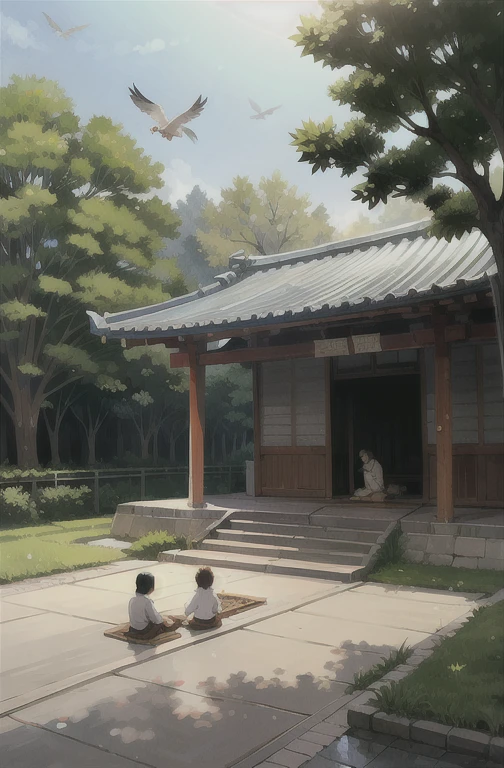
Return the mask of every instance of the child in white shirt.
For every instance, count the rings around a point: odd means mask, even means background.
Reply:
[[[189,626],[193,629],[206,629],[220,627],[222,623],[219,614],[222,610],[220,602],[212,588],[214,577],[212,570],[208,567],[204,567],[199,569],[196,575],[196,580],[197,588],[194,595],[189,603],[185,606],[185,615],[189,616],[193,613],[193,618],[189,622]]]
[[[137,639],[150,640],[162,633],[175,631],[181,624],[180,620],[170,616],[168,621],[158,613],[150,596],[154,590],[155,581],[152,573],[139,573],[136,579],[136,595],[129,600],[129,614],[130,626],[127,634]]]

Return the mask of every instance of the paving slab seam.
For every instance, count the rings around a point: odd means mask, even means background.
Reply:
[[[500,737],[493,737],[481,731],[450,726],[431,721],[388,715],[380,711],[372,702],[376,688],[369,687],[362,691],[361,701],[368,695],[368,703],[355,703],[348,706],[348,725],[354,727],[378,733],[385,733],[412,740],[425,745],[434,746],[463,754],[504,762],[504,739]],[[415,650],[405,665],[399,665],[406,669],[386,674],[372,685],[382,682],[387,686],[391,680],[399,681],[407,677],[427,658],[432,654],[433,650],[424,652],[415,659]],[[435,638],[447,638],[453,636],[465,623],[473,615],[473,611],[468,611],[457,619],[451,622],[430,637]],[[488,606],[504,600],[504,590],[500,590],[492,596],[482,601],[482,605]]]
[[[410,720],[386,715],[373,706],[356,703],[355,699],[370,699],[375,693],[375,689],[370,688],[354,692],[349,703],[342,704],[330,713],[329,717],[340,709],[347,709],[347,728],[354,727],[373,732],[391,734],[404,739],[412,737],[411,726],[418,720]],[[326,716],[319,717],[320,713],[328,709],[327,707],[270,742],[268,745],[255,752],[247,758],[234,764],[233,768],[255,768],[274,756],[280,750],[285,749],[299,755],[297,749],[289,750],[289,745],[301,738],[318,724],[324,720]],[[447,733],[463,731],[458,737],[467,744],[468,733],[474,733],[478,737],[474,751],[469,751],[473,756],[488,757],[494,754],[496,760],[504,761],[504,739],[492,739],[493,754],[488,747],[486,755],[481,750],[481,732],[463,730],[447,726]],[[454,634],[473,613],[471,609],[435,633],[426,633],[429,639],[448,637]],[[409,666],[410,669],[395,673],[395,679],[402,679],[411,673],[418,665],[432,654],[434,650],[424,650],[414,662],[410,656],[409,664],[399,666]],[[482,602],[489,605],[504,599],[504,589]],[[452,737],[449,747],[447,737],[442,748],[457,751]],[[433,742],[416,737],[414,741],[431,746]],[[375,714],[382,717],[382,723],[378,718],[376,730],[372,726]],[[387,685],[392,678],[387,676],[392,673],[388,673],[380,679]],[[309,755],[300,765],[312,759]],[[487,742],[490,746],[490,736]],[[330,743],[338,740],[339,736]],[[468,754],[467,750],[461,754]],[[381,681],[375,681],[375,685]],[[416,655],[414,650],[412,656]]]
[[[137,765],[143,766],[146,768],[158,768],[155,765],[136,759],[126,757],[122,754],[114,752],[96,744],[91,744],[61,731],[57,732],[38,723],[24,721],[12,715],[8,717],[21,725],[33,727],[50,734],[67,740],[68,741],[81,744],[106,754],[115,756],[122,760],[130,762],[132,766]]]
[[[153,658],[159,658],[167,656],[187,647],[207,642],[216,637],[220,637],[269,619],[291,612],[310,603],[314,598],[291,607],[279,609],[271,614],[247,622],[245,618],[243,625],[235,623],[220,628],[204,636],[190,636],[184,642],[165,650],[146,648],[145,653],[150,655],[146,658],[128,658],[123,662],[114,662],[104,666],[92,673],[81,673],[75,682],[71,682],[72,678],[42,687],[38,693],[24,694],[11,700],[7,700],[0,703],[0,717],[20,710],[27,706],[48,698],[64,691],[69,691],[85,683],[93,682],[115,673],[119,673]],[[335,588],[336,592],[325,593],[326,596],[348,590],[345,583],[342,589]],[[317,595],[316,600],[322,599]],[[354,586],[349,584],[348,588]],[[15,703],[19,697],[20,701]]]
[[[71,585],[79,580],[79,576],[82,580],[101,578],[106,575],[110,575],[136,569],[142,567],[137,561],[134,566],[131,561],[126,560],[124,561],[114,561],[103,566],[103,571],[94,575],[88,574],[97,570],[101,566],[93,566],[89,568],[84,568],[69,572],[65,571],[58,573],[49,574],[31,579],[27,579],[0,585],[0,598],[4,595],[10,596],[25,592],[34,591],[67,584]],[[149,566],[158,565],[158,561],[144,561],[145,567]]]
[[[360,692],[353,694],[348,694],[322,708],[288,730],[273,739],[267,744],[253,751],[246,756],[238,759],[230,768],[254,768],[291,743],[318,725],[334,715],[338,711],[346,709],[352,699],[358,696]]]

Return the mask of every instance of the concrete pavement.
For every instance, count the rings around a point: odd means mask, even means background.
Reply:
[[[344,692],[356,671],[368,669],[404,641],[411,645],[428,642],[431,634],[476,606],[477,596],[365,584],[349,584],[215,568],[216,590],[268,598],[266,606],[225,619],[221,629],[195,635],[184,629],[179,640],[154,648],[127,645],[102,636],[106,627],[126,620],[127,606],[139,570],[150,570],[156,577],[155,603],[162,612],[179,613],[194,588],[195,567],[174,563],[125,565],[101,575],[83,573],[72,582],[23,591],[0,590],[1,654],[0,695],[4,717],[0,721],[0,747],[10,768],[49,768],[71,762],[75,768],[132,768],[136,765],[158,768],[224,768],[246,762],[247,767],[275,761],[283,746],[312,728],[313,722],[342,709],[350,698]],[[295,768],[316,755],[305,746],[301,762],[287,755]],[[341,760],[327,763],[331,756],[319,754],[320,766],[345,765]]]

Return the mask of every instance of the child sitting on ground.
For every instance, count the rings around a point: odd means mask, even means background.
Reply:
[[[129,616],[130,626],[127,634],[136,639],[150,640],[165,632],[174,632],[181,624],[181,620],[169,616],[167,621],[158,613],[150,596],[154,590],[155,580],[151,573],[145,572],[137,575],[136,582],[136,595],[129,600]]]
[[[221,605],[212,588],[214,577],[212,570],[208,567],[201,567],[196,574],[196,580],[197,588],[193,597],[190,602],[186,605],[185,610],[186,617],[194,614],[192,620],[189,621],[189,626],[193,629],[206,629],[220,627],[222,623],[219,614],[221,610]]]

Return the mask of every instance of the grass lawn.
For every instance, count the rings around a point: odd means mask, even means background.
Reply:
[[[125,558],[126,554],[122,550],[73,543],[78,539],[89,537],[105,537],[110,535],[112,517],[95,518],[57,522],[47,525],[0,530],[0,585],[27,578],[68,571],[107,563]]]
[[[369,574],[368,581],[400,585],[449,590],[464,592],[493,593],[500,589],[504,588],[504,571],[463,569],[449,566],[435,566],[409,563],[405,561],[386,565],[374,572]]]
[[[504,735],[504,601],[491,606],[479,609],[474,615],[453,637],[445,639],[432,655],[404,680],[376,693],[381,711],[411,718],[428,720],[459,727],[489,731],[494,735]]]

